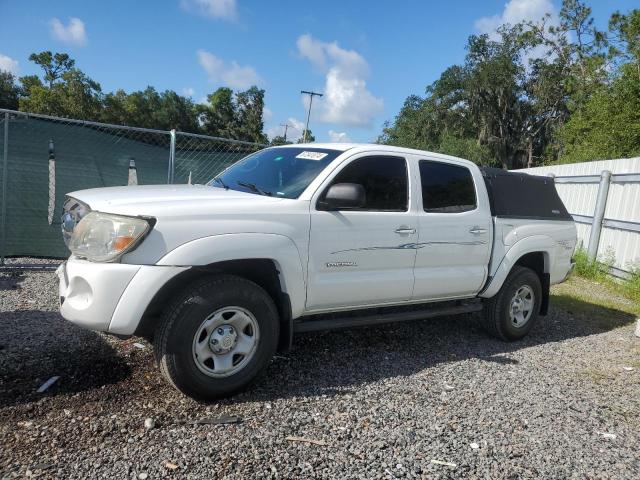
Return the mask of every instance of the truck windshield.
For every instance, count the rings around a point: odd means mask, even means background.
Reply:
[[[259,151],[239,161],[210,181],[208,185],[218,187],[249,192],[257,194],[285,198],[297,198],[321,171],[343,151],[337,150],[303,147],[276,147]]]

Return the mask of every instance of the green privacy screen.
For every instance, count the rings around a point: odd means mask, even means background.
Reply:
[[[172,145],[170,132],[146,130],[99,124],[93,124],[71,120],[21,114],[17,112],[1,111],[0,116],[0,152],[2,164],[0,171],[0,184],[4,190],[0,227],[4,227],[4,241],[0,238],[0,255],[7,256],[67,257],[69,253],[62,240],[60,229],[61,210],[66,193],[81,189],[138,184],[167,184],[171,148],[175,148],[173,171],[174,183],[205,183],[220,170],[262,146],[201,136],[178,133]],[[4,141],[5,124],[8,116],[8,139],[5,159]],[[1,177],[6,170],[6,179]]]

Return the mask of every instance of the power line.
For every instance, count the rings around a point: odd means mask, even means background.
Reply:
[[[310,100],[307,117],[306,121],[306,125],[305,129],[303,133],[303,142],[306,143],[309,129],[309,123],[311,108],[313,100],[313,97],[316,96],[322,97],[324,95],[321,93],[319,93],[311,91],[306,91],[302,90],[301,92],[302,94],[306,94],[310,96]]]

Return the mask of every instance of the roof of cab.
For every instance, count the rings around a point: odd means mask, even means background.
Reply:
[[[300,147],[324,149],[331,149],[344,152],[348,150],[355,149],[361,151],[365,151],[372,149],[379,151],[386,151],[398,153],[404,153],[418,155],[423,155],[427,154],[432,158],[438,158],[444,160],[454,160],[466,162],[471,165],[475,165],[474,163],[466,159],[445,154],[409,148],[397,146],[371,143],[312,143],[283,145],[280,147],[293,147],[300,148]]]
[[[277,147],[290,148],[299,148],[322,149],[329,149],[333,150],[344,151],[348,150],[357,146],[361,146],[361,144],[347,143],[312,143],[305,143],[295,144],[281,145]]]

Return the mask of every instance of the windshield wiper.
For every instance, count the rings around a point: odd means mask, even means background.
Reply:
[[[249,189],[255,193],[266,196],[272,196],[272,192],[267,191],[262,189],[253,183],[240,181],[235,182],[241,186]]]
[[[225,182],[219,177],[214,177],[213,181],[215,181],[219,183],[225,190],[229,190],[229,186],[225,184]]]

